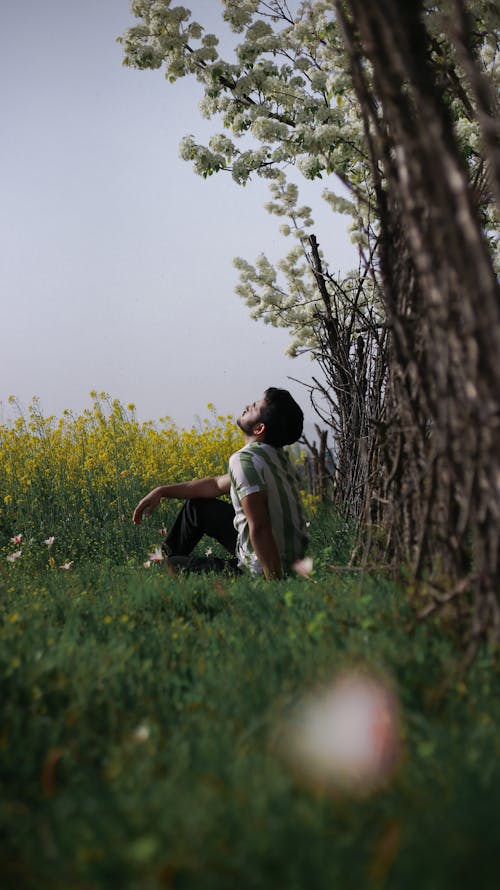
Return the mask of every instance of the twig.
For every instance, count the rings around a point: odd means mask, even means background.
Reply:
[[[475,574],[470,574],[459,582],[452,590],[445,594],[440,593],[435,587],[429,587],[429,591],[434,601],[422,610],[417,615],[418,620],[422,620],[452,600],[466,593],[472,584],[477,578]]]

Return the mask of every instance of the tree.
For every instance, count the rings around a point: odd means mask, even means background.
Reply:
[[[426,566],[441,574],[441,586],[432,587],[433,600],[425,613],[473,591],[474,606],[468,632],[471,656],[485,632],[500,640],[500,292],[477,198],[470,182],[470,172],[453,129],[452,109],[445,85],[436,78],[433,43],[422,1],[403,5],[391,0],[368,6],[358,0],[337,0],[336,7],[343,29],[356,93],[364,117],[365,135],[370,151],[380,227],[380,259],[385,307],[392,332],[393,370],[391,377],[393,417],[398,419],[394,452],[399,458],[383,485],[390,506],[401,505],[392,529],[399,535],[396,551],[411,555],[417,577]],[[460,0],[453,0],[441,21],[450,46],[467,61],[470,90],[476,89],[476,115],[485,135],[480,167],[491,193],[496,190],[497,162],[492,133],[500,134],[492,96],[479,66],[473,38],[474,23]]]
[[[292,349],[311,348],[324,369],[337,439],[337,459],[342,496],[349,504],[359,479],[362,496],[355,500],[355,514],[386,529],[388,555],[396,562],[411,562],[416,577],[432,574],[430,611],[453,600],[473,605],[468,626],[470,653],[489,629],[499,639],[500,469],[499,415],[500,301],[494,269],[495,194],[499,194],[499,132],[494,95],[498,5],[490,0],[468,4],[452,0],[439,7],[417,0],[407,5],[391,0],[369,5],[359,0],[308,0],[290,5],[284,0],[227,0],[221,4],[225,19],[242,38],[230,63],[219,58],[217,37],[205,33],[185,9],[159,0],[135,0],[131,7],[143,22],[124,37],[126,63],[144,67],[166,66],[169,79],[191,74],[204,84],[203,113],[221,118],[224,130],[203,147],[188,136],[181,150],[203,176],[229,169],[237,182],[246,182],[253,173],[271,179],[271,212],[287,216],[298,243],[276,270],[263,256],[255,266],[240,260],[240,291],[256,315],[290,327],[295,339]],[[309,215],[284,177],[283,168],[293,163],[307,177],[332,176],[349,194],[327,193],[332,205],[350,214],[359,237],[361,265],[357,275],[335,281],[317,245]],[[341,454],[353,456],[345,474]]]

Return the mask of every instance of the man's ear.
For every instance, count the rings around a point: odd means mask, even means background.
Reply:
[[[264,434],[266,430],[265,424],[263,422],[259,422],[254,425],[252,433],[255,436],[260,436]]]

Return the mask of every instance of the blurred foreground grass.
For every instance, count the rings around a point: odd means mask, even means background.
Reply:
[[[498,816],[500,805],[497,673],[492,658],[484,651],[466,677],[458,673],[456,647],[445,626],[415,624],[406,593],[383,577],[331,573],[327,565],[343,560],[346,538],[339,524],[318,515],[312,525],[313,581],[300,578],[268,583],[253,579],[171,578],[159,567],[82,560],[69,572],[54,571],[19,560],[0,569],[2,712],[0,735],[0,776],[1,887],[31,890],[198,888],[419,888],[495,887],[497,882]],[[280,718],[303,691],[343,666],[360,663],[385,674],[393,684],[401,702],[405,753],[399,770],[387,788],[366,799],[332,796],[306,787],[291,773],[274,744]]]

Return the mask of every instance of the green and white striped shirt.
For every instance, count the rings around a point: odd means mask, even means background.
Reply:
[[[283,570],[288,571],[295,560],[303,558],[308,541],[303,508],[299,491],[298,477],[286,452],[282,449],[260,442],[251,442],[232,455],[229,461],[229,471],[231,483],[231,497],[235,513],[234,525],[238,533],[236,553],[239,565],[247,567],[253,574],[262,574],[262,568],[253,549],[249,533],[248,523],[241,504],[243,498],[255,492],[267,491],[268,505],[273,534],[280,556]]]

